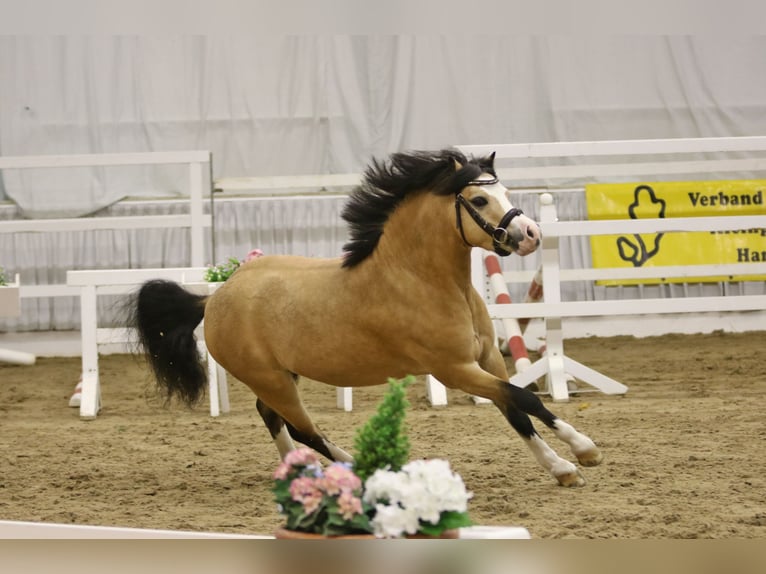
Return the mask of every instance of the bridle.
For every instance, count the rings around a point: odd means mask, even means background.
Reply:
[[[502,256],[511,254],[505,248],[508,244],[509,235],[507,227],[515,217],[522,214],[522,210],[514,207],[505,213],[496,227],[485,220],[464,196],[460,193],[457,193],[455,201],[456,217],[456,224],[463,240],[466,245],[471,246],[466,239],[463,229],[460,206],[464,207],[475,223],[493,239],[493,248],[495,252]],[[500,182],[496,175],[493,179],[469,181],[466,186],[474,185],[478,186],[487,185],[491,185]]]

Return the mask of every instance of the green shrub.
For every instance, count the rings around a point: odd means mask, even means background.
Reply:
[[[393,471],[398,471],[408,462],[410,445],[409,440],[403,429],[404,419],[409,402],[406,397],[406,389],[415,379],[412,375],[399,381],[392,378],[388,379],[389,388],[373,416],[358,430],[355,438],[354,471],[364,481],[378,469],[387,469]]]

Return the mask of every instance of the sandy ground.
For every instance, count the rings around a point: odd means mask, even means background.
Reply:
[[[547,403],[550,409],[596,441],[606,455],[602,465],[582,470],[588,482],[582,489],[561,488],[544,472],[493,405],[476,405],[460,392],[449,392],[449,407],[430,408],[422,383],[408,390],[412,405],[407,417],[413,457],[447,457],[474,494],[469,511],[476,524],[525,526],[535,538],[763,538],[766,528],[766,331],[741,334],[678,335],[641,339],[627,337],[568,340],[564,347],[569,356],[629,386],[626,396],[608,396],[598,392],[577,394],[567,403]],[[270,476],[277,463],[277,453],[255,410],[255,398],[243,384],[231,380],[232,412],[213,420],[204,405],[193,411],[181,407],[165,408],[152,399],[148,372],[142,362],[124,354],[101,357],[103,410],[95,421],[83,421],[67,401],[79,375],[79,358],[39,359],[35,366],[0,365],[0,519],[247,533],[269,533],[282,522],[270,495]],[[354,390],[354,412],[344,413],[335,407],[335,389],[309,381],[301,382],[303,397],[321,428],[340,445],[352,450],[355,430],[372,414],[386,388]],[[564,457],[574,460],[569,452],[539,423],[541,435]]]

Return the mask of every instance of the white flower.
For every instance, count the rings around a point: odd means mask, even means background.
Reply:
[[[379,470],[369,477],[365,483],[364,496],[365,501],[376,506],[376,513],[373,522],[377,535],[389,537],[417,533],[419,523],[425,522],[437,525],[444,511],[467,512],[467,501],[473,496],[466,491],[462,478],[451,470],[448,461],[440,459],[411,461],[398,472]]]
[[[410,491],[411,487],[409,476],[402,472],[396,472],[385,470],[377,470],[373,475],[369,477],[365,483],[364,492],[364,500],[372,504],[378,501],[385,501],[392,505],[396,505],[411,497]]]
[[[377,504],[376,511],[372,523],[376,537],[391,538],[401,537],[404,533],[413,534],[417,532],[419,527],[419,520],[415,511],[394,505]]]

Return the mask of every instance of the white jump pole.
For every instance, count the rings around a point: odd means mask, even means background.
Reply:
[[[0,348],[0,362],[24,365],[33,365],[36,361],[36,357],[34,354],[7,349]]]

